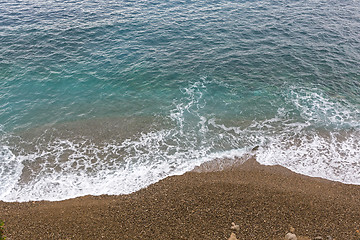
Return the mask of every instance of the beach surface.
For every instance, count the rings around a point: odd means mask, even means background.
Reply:
[[[360,186],[344,184],[297,174],[279,166],[264,166],[257,163],[254,156],[243,164],[227,160],[217,160],[204,164],[193,171],[179,176],[172,176],[130,195],[108,196],[87,196],[63,201],[53,202],[46,201],[15,203],[0,202],[0,218],[5,221],[5,235],[8,240],[25,239],[218,239],[228,239],[233,231],[230,227],[232,222],[239,225],[240,231],[234,231],[238,239],[283,239],[291,226],[295,228],[295,234],[309,240],[321,235],[326,240],[328,235],[336,239],[360,239],[356,230],[360,229]]]

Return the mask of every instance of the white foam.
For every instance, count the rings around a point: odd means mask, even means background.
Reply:
[[[281,165],[290,169],[296,172],[311,176],[324,178],[336,181],[353,184],[360,184],[360,134],[359,130],[351,133],[344,140],[341,132],[330,133],[330,135],[325,137],[318,133],[314,132],[313,135],[306,133],[298,133],[291,136],[286,134],[275,137],[270,140],[266,147],[260,148],[257,155],[257,160],[261,163],[267,165]]]
[[[296,172],[316,177],[320,177],[336,181],[340,181],[345,183],[360,184],[360,110],[355,106],[349,103],[344,99],[333,99],[327,96],[323,92],[313,91],[302,88],[290,88],[290,92],[286,96],[288,103],[293,104],[300,113],[303,120],[299,122],[287,118],[277,124],[281,127],[281,132],[267,137],[266,144],[259,151],[257,155],[258,161],[263,164],[270,165],[278,164],[288,168]],[[279,119],[289,114],[284,114],[282,109]]]
[[[309,91],[308,89],[291,87],[289,92],[287,96],[287,100],[295,105],[298,110],[303,118],[312,123],[320,124],[324,126],[341,127],[349,127],[360,128],[360,111],[359,107],[351,104],[344,99],[337,97],[332,99],[320,91]]]
[[[209,120],[210,125],[223,130],[234,141],[238,141],[242,143],[247,143],[247,146],[256,145],[261,146],[257,152],[257,160],[261,163],[267,165],[281,165],[290,169],[296,172],[316,177],[320,177],[336,181],[353,184],[360,184],[360,112],[358,108],[342,99],[339,102],[326,96],[324,93],[312,91],[301,88],[290,88],[290,91],[284,93],[286,104],[291,105],[300,113],[301,119],[294,117],[294,111],[288,105],[286,109],[279,107],[276,117],[262,121],[254,121],[246,128],[230,126],[226,126],[223,124],[217,124],[214,119]]]
[[[227,157],[233,157],[244,153],[242,149],[235,149],[215,151],[213,141],[217,140],[217,135],[209,135],[208,120],[197,112],[206,104],[203,98],[204,84],[196,83],[183,90],[184,98],[174,102],[174,108],[170,114],[170,118],[176,123],[174,128],[164,129],[141,134],[137,137],[127,139],[121,142],[115,142],[94,143],[85,138],[67,139],[56,138],[55,140],[48,142],[46,146],[39,146],[33,152],[17,156],[15,161],[25,164],[29,176],[15,176],[17,183],[7,193],[2,195],[1,200],[8,201],[53,200],[61,200],[89,194],[93,195],[108,194],[126,194],[147,186],[167,176],[181,174],[192,169],[202,163],[216,158]]]
[[[14,188],[21,173],[23,166],[16,158],[15,156],[7,146],[0,146],[0,195],[0,199],[2,199],[9,194],[10,191]]]
[[[279,164],[299,173],[354,184],[360,184],[360,143],[359,110],[343,100],[337,102],[324,94],[299,88],[292,88],[284,94],[287,106],[279,108],[275,117],[260,121],[255,120],[245,125],[228,125],[209,115],[201,114],[206,102],[203,96],[207,89],[203,82],[194,84],[183,90],[184,99],[174,100],[174,108],[170,111],[169,117],[175,124],[161,130],[142,133],[125,140],[106,142],[93,142],[85,137],[76,136],[72,139],[53,138],[44,145],[36,145],[33,151],[20,150],[16,157],[7,147],[0,147],[1,182],[6,182],[0,186],[0,201],[61,200],[86,195],[117,194],[131,193],[168,176],[182,174],[205,162],[218,158],[225,158],[241,157],[256,145],[261,146],[257,152],[257,159],[260,163],[270,165]],[[300,114],[300,118],[296,116],[296,111]]]
[[[118,194],[125,194],[138,190],[167,176],[181,174],[190,170],[204,162],[217,158],[238,156],[244,153],[244,150],[240,149],[208,154],[209,148],[190,149],[185,145],[176,144],[172,145],[168,144],[169,139],[177,139],[176,133],[169,131],[162,130],[145,134],[134,140],[128,139],[120,144],[109,144],[103,147],[98,147],[92,144],[77,143],[67,140],[58,140],[49,144],[47,150],[25,156],[18,156],[16,161],[21,162],[35,161],[41,158],[43,163],[39,164],[37,173],[27,184],[17,184],[1,196],[1,200],[8,201],[55,200],[61,200],[85,195]],[[127,153],[123,159],[108,159],[104,160],[101,156],[117,155],[117,153]],[[66,153],[68,160],[63,162],[62,158]]]

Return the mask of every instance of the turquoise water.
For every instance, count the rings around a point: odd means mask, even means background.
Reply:
[[[360,4],[356,1],[141,1],[19,1],[4,0],[0,5],[0,201],[59,200],[83,195],[118,194],[133,192],[170,175],[181,174],[206,161],[223,157],[241,157],[258,145],[257,160],[264,164],[279,164],[300,173],[360,185]]]

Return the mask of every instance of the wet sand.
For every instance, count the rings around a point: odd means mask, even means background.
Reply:
[[[228,239],[232,232],[230,228],[232,221],[239,225],[240,230],[235,232],[238,239],[283,239],[290,226],[294,226],[296,235],[311,238],[322,236],[324,240],[329,235],[337,239],[360,239],[356,232],[360,227],[360,186],[343,184],[317,178],[313,178],[294,173],[280,166],[261,166],[252,158],[243,164],[226,164],[230,161],[223,160],[205,164],[199,168],[180,176],[169,177],[144,189],[129,195],[111,196],[88,196],[57,202],[0,203],[0,220],[5,220],[5,234],[8,240],[29,239],[207,239]]]

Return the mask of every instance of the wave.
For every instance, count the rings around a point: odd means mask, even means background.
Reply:
[[[354,184],[360,184],[360,148],[359,111],[357,107],[342,99],[330,97],[320,90],[291,87],[280,91],[284,103],[278,106],[274,116],[261,119],[227,119],[207,110],[210,101],[206,97],[209,83],[205,81],[198,81],[182,89],[183,97],[173,101],[173,107],[164,118],[154,118],[149,127],[139,127],[144,119],[133,117],[129,122],[119,117],[111,120],[97,119],[96,127],[85,122],[78,122],[71,128],[60,125],[10,137],[6,137],[0,150],[0,174],[2,185],[0,189],[0,200],[6,201],[61,200],[86,195],[117,194],[127,194],[143,188],[168,176],[182,174],[205,162],[219,158],[232,158],[244,156],[255,146],[259,146],[256,156],[260,163],[270,165],[279,164],[299,173]],[[130,123],[136,127],[130,131],[128,127]],[[111,137],[103,132],[112,133]]]

